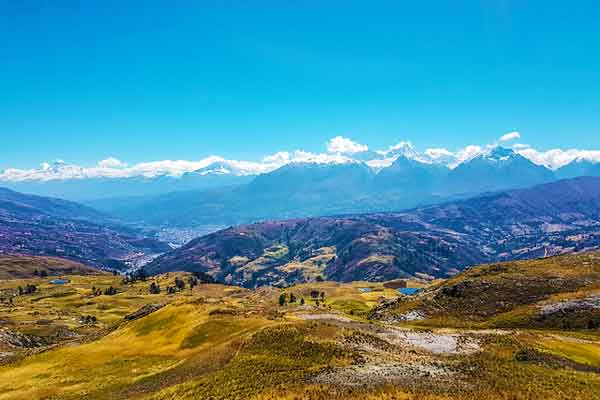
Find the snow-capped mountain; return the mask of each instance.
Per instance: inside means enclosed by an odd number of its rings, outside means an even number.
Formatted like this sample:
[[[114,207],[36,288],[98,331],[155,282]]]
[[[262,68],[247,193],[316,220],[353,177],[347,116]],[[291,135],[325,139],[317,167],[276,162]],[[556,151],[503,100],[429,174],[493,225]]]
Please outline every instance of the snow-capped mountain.
[[[359,188],[352,193],[366,192],[380,196],[376,207],[411,205],[406,199],[415,199],[415,193],[443,196],[519,187],[546,182],[553,179],[589,175],[600,175],[600,152],[591,150],[553,150],[539,152],[526,145],[516,145],[512,148],[470,145],[454,152],[443,148],[429,148],[420,153],[408,140],[382,150],[375,150],[344,137],[336,137],[328,142],[327,152],[315,153],[299,150],[291,152],[281,151],[256,161],[231,160],[218,156],[210,156],[196,161],[174,160],[152,161],[130,165],[113,157],[101,161],[91,167],[82,167],[59,160],[31,169],[7,169],[0,172],[0,185],[22,192],[88,202],[100,199],[156,196],[179,191],[199,191],[242,186],[257,187],[268,182],[279,182],[274,186],[283,192],[308,191],[314,199],[325,187],[347,194],[346,185]],[[395,203],[389,200],[392,191],[394,200],[401,196],[403,200]]]
[[[445,191],[452,193],[476,193],[504,189],[524,187],[551,181],[555,178],[553,172],[547,168],[536,164],[512,150],[502,147],[496,147],[459,165],[448,173],[445,185]]]
[[[381,170],[375,177],[375,183],[378,188],[384,190],[392,190],[402,192],[412,192],[419,193],[426,192],[430,193],[435,192],[437,188],[450,171],[446,166],[434,163],[423,162],[405,155],[401,155],[388,167]]]

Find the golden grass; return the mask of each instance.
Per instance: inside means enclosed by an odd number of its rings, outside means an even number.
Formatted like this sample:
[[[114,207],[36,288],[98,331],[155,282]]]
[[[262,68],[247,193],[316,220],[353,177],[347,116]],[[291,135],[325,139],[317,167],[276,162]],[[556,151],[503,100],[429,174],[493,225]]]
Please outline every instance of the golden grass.
[[[453,371],[452,381],[409,379],[357,389],[333,384],[315,384],[312,378],[321,372],[369,362],[352,347],[343,347],[344,339],[366,329],[385,328],[377,322],[367,321],[367,313],[383,299],[397,298],[397,291],[383,288],[383,283],[361,282],[346,283],[320,282],[302,284],[288,289],[262,288],[256,291],[214,284],[203,285],[171,295],[149,295],[148,286],[154,279],[163,289],[178,277],[186,279],[188,274],[173,273],[125,286],[119,276],[72,276],[69,285],[55,286],[42,279],[0,281],[0,291],[9,292],[19,285],[35,282],[40,288],[40,293],[15,298],[13,305],[0,307],[0,320],[11,321],[10,328],[20,332],[51,337],[61,328],[80,335],[80,339],[65,339],[56,347],[37,354],[23,353],[21,359],[0,367],[0,400],[33,399],[224,399],[328,399],[446,400],[450,399],[519,400],[595,399],[600,391],[600,375],[592,370],[600,365],[600,334],[589,331],[558,331],[519,329],[478,333],[483,351],[472,354],[426,356]],[[456,316],[443,316],[427,321],[445,328],[439,331],[473,335],[458,327],[467,325]],[[492,319],[496,325],[501,321],[526,321],[535,305],[525,304]],[[299,313],[336,313],[349,318],[338,324],[321,321],[300,321]],[[135,321],[124,321],[124,316],[149,303],[167,304],[161,309]],[[305,305],[296,304],[277,305],[280,292],[292,293],[305,299]],[[103,288],[111,285],[119,289],[116,296],[92,296],[91,286]],[[516,355],[525,349],[533,349],[541,354],[540,360],[520,360]],[[407,355],[406,360],[415,360],[415,347],[400,347],[392,351]],[[556,293],[551,301],[587,295],[587,288],[567,295]],[[83,315],[95,315],[99,322],[92,326],[82,325],[78,319]],[[324,300],[319,296],[319,309],[310,291],[325,292]],[[508,275],[528,274],[532,271],[513,270],[509,264]],[[373,349],[369,357],[384,357]],[[580,277],[566,270],[561,276]],[[361,293],[358,288],[370,287],[371,292]],[[487,321],[470,322],[482,328]],[[281,249],[269,249],[272,254],[280,254]],[[42,320],[51,321],[48,325],[37,323]]]

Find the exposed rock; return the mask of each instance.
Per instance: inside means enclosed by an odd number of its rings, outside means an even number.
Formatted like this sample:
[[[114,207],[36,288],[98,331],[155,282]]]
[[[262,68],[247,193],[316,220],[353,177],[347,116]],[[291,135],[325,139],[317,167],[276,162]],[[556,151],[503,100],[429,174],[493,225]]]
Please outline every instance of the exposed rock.
[[[600,310],[600,295],[592,296],[581,299],[578,299],[549,304],[542,306],[540,311],[542,315],[546,316],[558,313],[565,313],[577,311],[581,311],[592,310],[596,309]]]
[[[34,335],[25,334],[15,331],[10,330],[6,329],[0,329],[0,343],[6,343],[8,346],[16,348],[35,348],[44,346],[48,344],[44,338]]]

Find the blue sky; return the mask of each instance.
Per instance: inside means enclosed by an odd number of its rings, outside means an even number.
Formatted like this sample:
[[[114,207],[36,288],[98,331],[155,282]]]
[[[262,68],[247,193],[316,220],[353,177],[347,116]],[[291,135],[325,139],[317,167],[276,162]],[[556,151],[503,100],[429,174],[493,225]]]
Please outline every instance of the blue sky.
[[[538,148],[600,148],[600,27],[600,6],[590,1],[477,1],[384,2],[380,1],[196,1],[92,2],[2,1],[0,17],[0,168],[29,168],[59,158],[78,164],[92,164],[111,155],[130,163],[166,159],[198,159],[215,153],[233,159],[255,159],[282,150],[322,151],[329,139],[340,134],[376,149],[409,139],[419,148],[443,147],[455,150],[468,144],[486,144],[509,131],[520,130],[523,141]]]

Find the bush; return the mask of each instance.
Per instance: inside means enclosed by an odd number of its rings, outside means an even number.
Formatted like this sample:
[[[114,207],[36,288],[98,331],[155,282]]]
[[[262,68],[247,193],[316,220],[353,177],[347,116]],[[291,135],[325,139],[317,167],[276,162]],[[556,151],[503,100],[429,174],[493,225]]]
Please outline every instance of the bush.
[[[152,294],[160,294],[161,290],[159,285],[157,283],[153,282],[152,282],[149,287],[149,293]]]
[[[183,290],[185,287],[185,282],[181,279],[178,276],[175,280],[175,285],[178,290]]]
[[[117,293],[117,289],[111,286],[104,290],[103,294],[106,295],[110,296],[118,294]]]
[[[285,305],[286,301],[286,295],[285,293],[281,293],[279,297],[279,305],[281,306]]]

